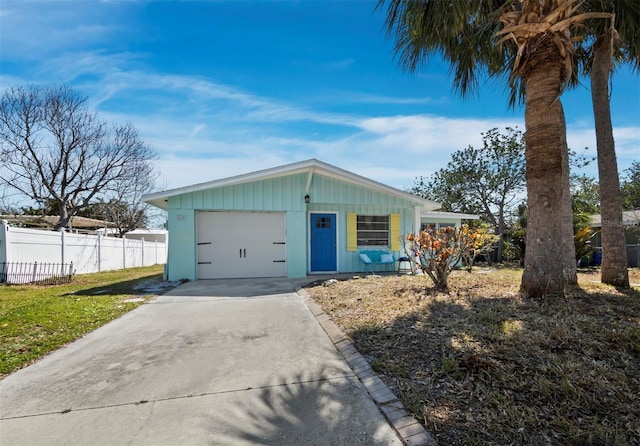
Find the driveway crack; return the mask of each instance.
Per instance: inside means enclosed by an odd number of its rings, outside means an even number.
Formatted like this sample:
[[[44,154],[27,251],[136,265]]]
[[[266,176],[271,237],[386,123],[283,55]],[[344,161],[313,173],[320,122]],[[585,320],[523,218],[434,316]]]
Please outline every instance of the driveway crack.
[[[313,379],[292,381],[275,384],[217,391],[213,392],[207,392],[161,398],[149,400],[144,399],[133,402],[127,402],[90,407],[76,408],[68,408],[63,410],[12,416],[0,417],[0,420],[9,420],[39,417],[54,415],[62,415],[74,412],[80,412],[130,406],[135,406],[143,404],[154,404],[160,402],[179,400],[202,397],[238,393],[249,391],[261,390],[296,385],[325,382],[329,382],[349,378],[358,378],[354,373],[337,376]]]

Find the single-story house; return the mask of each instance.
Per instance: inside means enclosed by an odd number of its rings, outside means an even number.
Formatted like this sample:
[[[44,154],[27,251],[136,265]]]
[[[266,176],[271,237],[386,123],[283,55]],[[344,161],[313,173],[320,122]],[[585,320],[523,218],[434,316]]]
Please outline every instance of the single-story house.
[[[640,266],[640,210],[622,211],[622,223],[624,227],[625,241],[627,253],[628,267],[636,267]],[[601,252],[602,246],[601,235],[600,231],[602,227],[602,219],[600,214],[590,215],[590,227],[596,231],[592,239],[592,245],[597,253]],[[600,264],[597,258],[595,263]]]
[[[127,239],[144,240],[147,242],[151,242],[166,243],[168,236],[168,231],[164,229],[143,229],[139,228],[128,232],[124,234]]]
[[[168,212],[169,251],[166,275],[169,280],[262,277],[303,277],[309,274],[365,271],[365,267],[358,253],[359,249],[387,249],[397,258],[403,255],[402,235],[419,230],[423,222],[457,226],[466,215],[432,212],[439,208],[439,204],[314,159],[282,166],[151,194],[144,197],[145,201]],[[371,265],[371,269],[385,269],[389,265]]]

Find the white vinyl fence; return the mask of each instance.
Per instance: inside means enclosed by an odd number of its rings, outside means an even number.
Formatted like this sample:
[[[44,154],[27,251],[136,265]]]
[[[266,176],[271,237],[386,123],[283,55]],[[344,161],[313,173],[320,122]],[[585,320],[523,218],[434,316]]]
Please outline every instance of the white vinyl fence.
[[[146,240],[109,237],[98,235],[78,234],[12,227],[4,220],[0,223],[0,264],[19,263],[28,263],[70,265],[72,262],[74,273],[78,274],[153,265],[166,263],[167,255],[167,241]]]

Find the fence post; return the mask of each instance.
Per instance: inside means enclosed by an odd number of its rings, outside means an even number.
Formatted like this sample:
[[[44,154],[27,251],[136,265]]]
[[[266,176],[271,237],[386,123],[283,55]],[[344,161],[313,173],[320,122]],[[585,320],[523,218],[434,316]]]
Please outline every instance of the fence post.
[[[9,262],[8,249],[9,239],[8,241],[9,235],[9,228],[7,219],[0,222],[0,262]]]
[[[123,258],[123,269],[126,269],[126,237],[123,235],[122,237],[123,243],[122,242]]]
[[[142,241],[141,245],[142,253],[142,265],[143,267],[146,266],[145,261],[145,240],[143,236],[141,240]]]
[[[37,271],[38,261],[34,262],[32,274],[32,279],[31,283],[36,282]]]
[[[69,269],[68,274],[69,278],[71,279],[72,276],[74,271],[73,270],[73,261],[71,261],[69,265]]]
[[[98,231],[97,238],[97,266],[98,272],[101,272],[101,251],[102,233]]]
[[[66,232],[64,228],[60,228],[61,234],[61,264],[64,264],[65,262],[65,234]]]

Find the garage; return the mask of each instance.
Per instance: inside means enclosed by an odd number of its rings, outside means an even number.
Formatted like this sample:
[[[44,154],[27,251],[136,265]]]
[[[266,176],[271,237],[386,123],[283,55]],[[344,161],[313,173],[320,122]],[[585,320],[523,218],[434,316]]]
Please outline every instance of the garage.
[[[286,277],[286,243],[285,212],[233,212],[197,211],[196,216],[196,241],[197,279],[242,278],[273,277]]]

